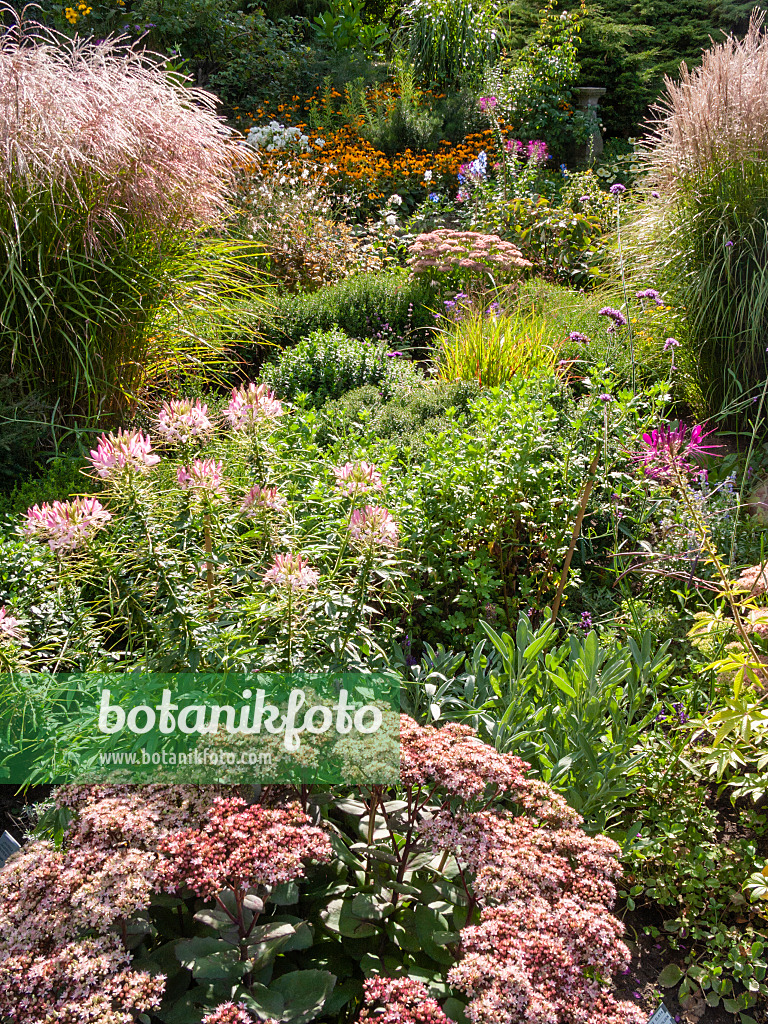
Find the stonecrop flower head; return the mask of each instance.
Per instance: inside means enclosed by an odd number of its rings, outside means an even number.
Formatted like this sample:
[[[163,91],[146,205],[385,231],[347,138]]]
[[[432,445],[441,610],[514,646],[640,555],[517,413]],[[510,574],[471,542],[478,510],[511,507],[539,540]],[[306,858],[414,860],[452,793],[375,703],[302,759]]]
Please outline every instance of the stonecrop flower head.
[[[264,581],[279,587],[285,587],[294,590],[301,590],[310,589],[316,586],[319,579],[319,572],[310,566],[302,554],[287,553],[277,555],[271,567],[264,575]]]
[[[365,1006],[358,1020],[379,1024],[450,1024],[449,1020],[435,999],[431,996],[422,982],[408,977],[396,978],[375,977],[364,981],[364,1002]]]
[[[257,426],[270,423],[283,414],[284,410],[282,404],[266,384],[257,385],[253,382],[233,390],[224,416],[235,430],[241,431],[251,429]]]
[[[634,460],[643,465],[646,476],[664,483],[677,483],[700,468],[693,461],[704,455],[715,455],[715,449],[723,446],[704,443],[712,431],[704,432],[704,425],[694,425],[688,434],[688,427],[681,422],[674,431],[667,424],[643,435],[644,448],[633,455]]]
[[[221,1004],[210,1013],[203,1017],[201,1024],[254,1024],[254,1018],[242,1001],[236,1004],[230,1001]],[[279,1024],[273,1019],[262,1021],[262,1024]]]
[[[25,536],[47,544],[53,553],[69,553],[84,545],[113,518],[96,498],[76,498],[71,501],[46,503],[41,506],[36,505],[27,510],[25,524],[22,529]]]
[[[399,539],[399,530],[396,522],[389,511],[384,507],[367,505],[364,509],[356,509],[351,515],[349,525],[349,531],[353,545],[361,550],[370,551],[375,548],[392,549],[396,547]]]
[[[201,496],[223,495],[225,492],[223,484],[223,469],[222,462],[213,460],[203,460],[197,459],[189,467],[181,466],[177,468],[177,481],[180,488],[184,490],[190,490]]]
[[[208,407],[198,399],[193,402],[191,399],[174,399],[169,402],[164,402],[158,414],[157,423],[157,429],[166,442],[186,444],[193,440],[204,438],[212,432],[213,424],[208,415]]]
[[[96,448],[90,452],[88,459],[97,476],[102,479],[112,479],[126,472],[144,472],[159,464],[160,457],[152,452],[150,436],[137,431],[126,431],[118,430],[117,434],[102,434]]]
[[[241,503],[240,510],[244,512],[253,511],[257,509],[269,509],[278,511],[284,507],[286,503],[286,498],[280,494],[276,487],[267,488],[263,488],[258,485],[254,485],[246,494]]]
[[[345,494],[357,494],[372,491],[378,491],[383,489],[382,478],[376,467],[364,461],[357,463],[347,462],[344,466],[335,468],[336,484],[339,490]]]
[[[248,805],[239,797],[216,799],[207,814],[207,820],[202,828],[192,828],[169,835],[159,846],[164,858],[158,868],[159,879],[165,890],[173,892],[184,885],[203,898],[211,898],[226,888],[254,888],[260,885],[273,886],[304,877],[306,861],[327,862],[331,859],[332,849],[328,835],[321,829],[313,826],[297,802],[284,809],[266,807],[260,804]]]
[[[19,640],[23,638],[23,633],[20,628],[20,620],[11,615],[5,606],[0,606],[0,644],[13,640]]]

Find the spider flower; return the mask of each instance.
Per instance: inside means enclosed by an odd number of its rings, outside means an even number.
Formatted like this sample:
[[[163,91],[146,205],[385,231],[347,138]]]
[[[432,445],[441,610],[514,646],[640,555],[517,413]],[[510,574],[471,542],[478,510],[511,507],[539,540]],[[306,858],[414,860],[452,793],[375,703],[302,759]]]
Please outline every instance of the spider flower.
[[[634,460],[643,465],[646,476],[664,483],[676,482],[682,477],[689,475],[698,468],[692,461],[704,455],[715,455],[715,449],[723,446],[705,443],[705,440],[713,431],[705,432],[703,425],[696,425],[691,428],[689,434],[687,425],[681,423],[674,431],[668,426],[663,426],[643,435],[644,448],[634,455]]]
[[[189,467],[181,466],[177,468],[177,481],[180,488],[194,491],[201,495],[224,494],[223,479],[223,470],[222,463],[211,460],[203,460],[197,459]]]
[[[319,572],[311,567],[301,554],[286,553],[277,555],[272,565],[263,577],[264,581],[277,586],[287,587],[293,590],[299,590],[310,589],[316,586],[319,578]]]
[[[344,466],[335,468],[334,473],[336,477],[336,486],[345,494],[351,494],[383,489],[382,479],[380,474],[373,465],[363,461],[358,463],[347,462]]]
[[[285,497],[278,492],[277,488],[273,487],[269,488],[263,488],[258,485],[254,485],[247,493],[241,503],[240,510],[244,512],[258,508],[265,509],[280,510],[286,503]]]
[[[150,437],[138,431],[124,431],[119,429],[117,434],[102,434],[96,448],[91,451],[88,459],[98,477],[102,479],[111,479],[124,473],[134,471],[143,472],[151,469],[159,463],[160,457],[152,452]]]
[[[349,529],[353,545],[361,549],[368,550],[375,548],[393,548],[397,546],[399,536],[398,525],[388,510],[382,507],[367,505],[363,510],[357,509],[353,512],[350,518]]]
[[[5,606],[0,606],[0,644],[12,640],[21,640],[23,635],[19,628],[20,624],[20,620],[11,615]]]
[[[206,437],[213,429],[213,424],[208,415],[208,407],[198,399],[194,401],[187,399],[175,399],[168,402],[164,402],[158,414],[157,430],[167,442],[180,443],[187,443],[194,439]]]
[[[266,384],[257,385],[251,381],[247,386],[243,385],[240,389],[233,389],[227,408],[224,412],[224,416],[233,428],[240,431],[249,429],[261,424],[272,421],[283,414],[283,406]]]
[[[77,498],[72,501],[45,503],[41,506],[36,505],[26,511],[26,521],[23,532],[26,536],[48,544],[51,551],[57,553],[70,553],[86,543],[111,520],[112,516],[96,498]]]

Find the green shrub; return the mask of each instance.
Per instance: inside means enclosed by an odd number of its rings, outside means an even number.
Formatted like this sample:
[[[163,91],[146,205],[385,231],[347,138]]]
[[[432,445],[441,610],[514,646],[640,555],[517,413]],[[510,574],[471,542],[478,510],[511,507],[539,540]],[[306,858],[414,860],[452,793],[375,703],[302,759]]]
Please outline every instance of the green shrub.
[[[329,330],[336,325],[352,338],[377,337],[397,350],[424,346],[435,323],[434,312],[439,301],[435,291],[426,283],[408,281],[406,272],[398,271],[390,274],[362,274],[352,276],[331,287],[323,288],[314,293],[273,297],[273,308],[258,326],[259,333],[265,342],[282,346],[292,346],[316,330]],[[262,354],[259,345],[243,351],[245,357],[257,362]]]
[[[334,328],[328,331],[315,331],[292,348],[284,350],[277,363],[263,366],[259,380],[269,384],[280,398],[293,399],[301,392],[311,395],[311,404],[319,406],[328,399],[335,399],[347,392],[366,384],[375,385],[386,398],[399,386],[420,376],[411,363],[403,360],[398,356],[390,356],[382,342],[352,339],[338,329]]]
[[[323,407],[316,426],[315,439],[318,444],[325,447],[355,435],[373,440],[392,441],[397,447],[396,460],[403,465],[417,460],[424,454],[427,436],[448,428],[454,415],[472,419],[472,404],[481,391],[475,381],[442,382],[425,380],[400,388],[388,399],[384,398],[378,388],[370,386],[355,389],[336,401],[330,401]]]
[[[48,502],[63,501],[73,494],[93,491],[94,483],[79,471],[84,464],[80,454],[74,451],[54,457],[44,466],[38,463],[32,468],[31,478],[16,483],[12,490],[6,495],[0,494],[0,519],[4,516],[16,517],[23,514],[28,508]]]

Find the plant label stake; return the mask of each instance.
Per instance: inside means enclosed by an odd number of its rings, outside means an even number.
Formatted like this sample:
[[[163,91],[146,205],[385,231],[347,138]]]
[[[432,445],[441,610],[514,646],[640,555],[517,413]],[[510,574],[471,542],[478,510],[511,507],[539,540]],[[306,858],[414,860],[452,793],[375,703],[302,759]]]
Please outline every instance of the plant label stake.
[[[10,856],[20,850],[21,846],[6,830],[0,837],[0,867],[2,867]]]
[[[662,1003],[649,1020],[647,1024],[674,1024],[674,1019],[669,1012],[664,1004]]]

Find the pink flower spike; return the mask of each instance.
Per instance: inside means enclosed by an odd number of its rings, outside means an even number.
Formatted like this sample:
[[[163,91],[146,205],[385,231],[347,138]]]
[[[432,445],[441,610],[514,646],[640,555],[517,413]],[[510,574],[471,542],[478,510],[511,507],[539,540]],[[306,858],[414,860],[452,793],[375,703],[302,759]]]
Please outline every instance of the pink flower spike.
[[[146,471],[153,468],[159,463],[160,457],[152,452],[150,437],[138,431],[124,431],[119,429],[117,434],[102,434],[96,448],[91,451],[88,460],[100,479],[113,479],[125,473]]]
[[[277,555],[271,567],[264,575],[263,580],[276,586],[288,587],[292,590],[301,590],[310,589],[316,586],[319,579],[319,572],[311,567],[301,554],[286,553]]]
[[[112,516],[96,498],[77,498],[72,501],[48,503],[28,509],[26,515],[26,523],[22,530],[25,536],[48,544],[51,551],[57,553],[69,553],[86,543],[111,520]]]
[[[20,621],[9,613],[5,606],[0,606],[0,644],[12,640],[21,640],[23,636],[23,632],[19,629]]]
[[[282,404],[266,384],[257,385],[251,381],[247,386],[243,385],[240,389],[233,389],[231,397],[227,408],[224,412],[224,416],[235,430],[242,431],[255,428],[260,425],[270,423],[283,414],[284,410]]]
[[[335,468],[334,472],[337,486],[344,494],[351,494],[382,490],[383,486],[381,476],[374,466],[365,462],[356,463],[348,462],[343,466]]]
[[[399,535],[398,525],[386,508],[367,505],[364,510],[356,509],[350,517],[349,530],[353,544],[360,549],[369,550],[376,548],[388,548],[392,549],[397,546]]]
[[[213,424],[208,415],[208,407],[199,400],[181,399],[175,399],[168,402],[164,402],[158,414],[157,423],[157,429],[166,442],[188,444],[191,440],[203,438],[212,432]]]
[[[211,460],[201,460],[197,459],[188,468],[183,466],[177,467],[177,481],[180,488],[194,491],[201,495],[213,496],[215,494],[224,495],[222,463]]]

